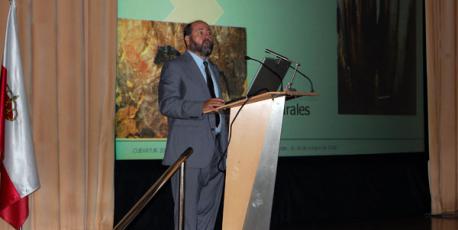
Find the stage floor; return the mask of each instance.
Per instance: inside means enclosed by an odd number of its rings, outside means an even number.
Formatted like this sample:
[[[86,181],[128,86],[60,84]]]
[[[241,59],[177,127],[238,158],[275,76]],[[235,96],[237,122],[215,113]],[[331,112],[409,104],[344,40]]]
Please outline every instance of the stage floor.
[[[449,217],[445,218],[433,217],[419,217],[417,218],[393,219],[368,220],[360,221],[345,221],[329,223],[323,223],[305,224],[302,226],[284,226],[281,228],[271,228],[277,230],[339,230],[458,230],[458,217]]]

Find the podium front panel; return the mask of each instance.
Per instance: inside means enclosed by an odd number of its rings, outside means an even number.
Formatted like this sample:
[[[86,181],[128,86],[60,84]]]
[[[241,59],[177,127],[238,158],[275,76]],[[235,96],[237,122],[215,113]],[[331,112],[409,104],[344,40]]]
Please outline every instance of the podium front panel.
[[[234,122],[231,135],[231,139],[228,150],[226,178],[223,223],[223,230],[242,229],[269,229],[276,172],[283,114],[285,101],[285,96],[268,99],[245,105]],[[231,108],[231,122],[240,108],[240,106]]]

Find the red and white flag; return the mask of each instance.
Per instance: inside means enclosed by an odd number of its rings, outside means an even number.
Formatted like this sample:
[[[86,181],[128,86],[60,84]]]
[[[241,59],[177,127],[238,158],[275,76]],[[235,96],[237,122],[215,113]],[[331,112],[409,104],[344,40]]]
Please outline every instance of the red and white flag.
[[[19,44],[16,27],[16,8],[15,1],[11,0],[10,5],[5,36],[5,42],[1,75],[0,102],[0,171],[1,175],[0,186],[0,217],[17,229],[21,228],[28,216],[28,196],[39,188],[40,185],[36,166],[28,108],[27,96],[24,88],[23,79],[23,74],[21,61]]]

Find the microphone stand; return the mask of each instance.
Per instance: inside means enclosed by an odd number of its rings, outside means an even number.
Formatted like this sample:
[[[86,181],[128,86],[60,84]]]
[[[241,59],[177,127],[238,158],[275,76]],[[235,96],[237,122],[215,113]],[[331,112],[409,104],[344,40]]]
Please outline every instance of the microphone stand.
[[[297,90],[292,87],[296,74],[298,71],[298,69],[300,65],[301,64],[296,62],[295,65],[294,71],[292,79],[288,83],[285,89],[287,91],[295,91]]]

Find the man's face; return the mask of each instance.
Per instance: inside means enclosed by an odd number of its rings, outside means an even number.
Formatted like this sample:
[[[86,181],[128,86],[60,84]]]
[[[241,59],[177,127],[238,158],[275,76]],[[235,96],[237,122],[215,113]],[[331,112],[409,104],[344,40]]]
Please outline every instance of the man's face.
[[[186,37],[186,41],[188,45],[188,49],[204,57],[208,57],[211,53],[213,49],[213,39],[211,31],[209,27],[206,23],[201,22],[197,22],[192,24],[192,31],[191,35]]]

